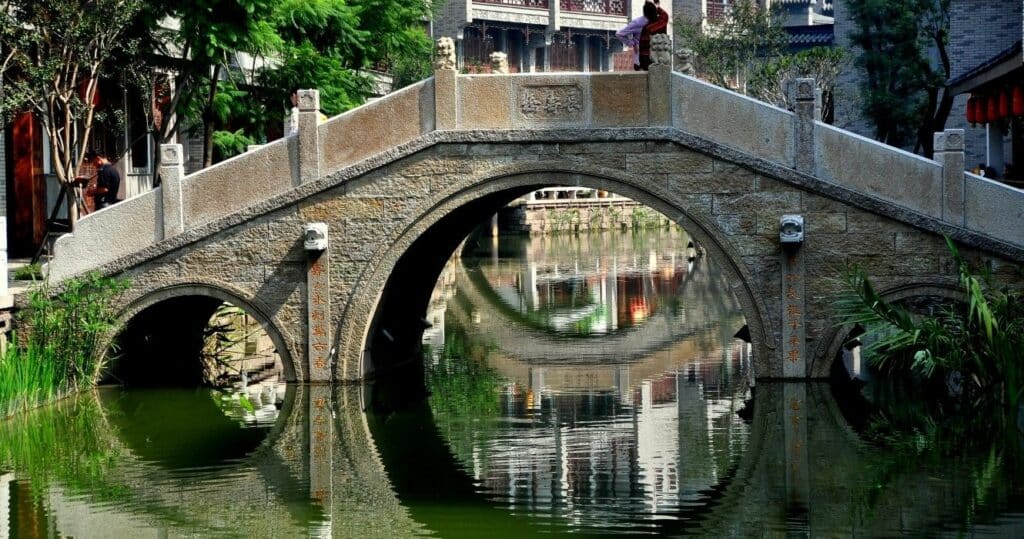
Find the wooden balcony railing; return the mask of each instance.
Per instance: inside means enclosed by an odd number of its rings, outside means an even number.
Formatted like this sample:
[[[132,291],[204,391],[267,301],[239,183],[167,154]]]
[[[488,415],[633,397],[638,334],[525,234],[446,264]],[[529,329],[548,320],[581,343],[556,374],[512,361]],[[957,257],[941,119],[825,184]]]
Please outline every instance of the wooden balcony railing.
[[[561,10],[565,12],[589,13],[626,16],[626,7],[625,0],[559,0]]]
[[[706,5],[706,20],[713,23],[722,20],[729,14],[730,8],[728,2],[709,0]]]
[[[502,5],[517,7],[547,9],[549,5],[547,0],[472,0],[475,3]]]

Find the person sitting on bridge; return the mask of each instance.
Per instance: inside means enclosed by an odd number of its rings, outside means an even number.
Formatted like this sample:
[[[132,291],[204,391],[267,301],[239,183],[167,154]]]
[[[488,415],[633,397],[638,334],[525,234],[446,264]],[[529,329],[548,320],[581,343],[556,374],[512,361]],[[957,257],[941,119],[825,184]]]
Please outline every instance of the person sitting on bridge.
[[[97,168],[97,182],[88,188],[85,194],[94,198],[94,205],[96,210],[108,207],[118,202],[118,193],[121,181],[119,173],[101,151],[94,149],[89,149],[85,155],[85,161],[91,164]]]

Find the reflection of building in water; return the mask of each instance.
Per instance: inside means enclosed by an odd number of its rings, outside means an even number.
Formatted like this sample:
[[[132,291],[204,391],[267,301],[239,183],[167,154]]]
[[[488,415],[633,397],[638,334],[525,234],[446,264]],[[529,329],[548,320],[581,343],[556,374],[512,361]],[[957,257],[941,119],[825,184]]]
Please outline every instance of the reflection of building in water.
[[[706,495],[731,470],[733,456],[746,445],[746,425],[734,414],[746,393],[750,366],[749,347],[732,336],[744,321],[726,280],[707,259],[688,257],[689,235],[677,228],[635,234],[608,232],[563,236],[504,237],[466,253],[452,264],[436,290],[428,318],[442,315],[447,330],[463,332],[467,343],[486,343],[488,366],[506,381],[501,399],[501,419],[489,428],[476,421],[459,444],[462,461],[487,494],[513,508],[567,518],[586,527],[635,526],[635,515],[666,514]],[[444,308],[442,298],[452,298]]]
[[[434,289],[431,294],[425,319],[431,325],[423,331],[422,344],[430,349],[435,361],[439,352],[443,349],[445,342],[445,318],[448,300],[454,297],[456,290],[455,286],[459,261],[457,256],[449,260],[442,272]]]
[[[500,369],[510,380],[504,396],[505,419],[500,434],[474,446],[474,462],[468,466],[489,493],[513,506],[543,511],[545,507],[563,507],[570,517],[594,525],[607,524],[587,519],[616,519],[615,515],[665,513],[696,500],[722,479],[737,448],[745,447],[747,427],[734,414],[744,395],[746,365],[742,356],[745,344],[737,340],[700,354],[691,346],[680,345],[677,351],[688,355],[676,358],[676,367],[631,365],[562,368],[530,367],[516,374]],[[638,373],[635,386],[629,383],[633,369]]]
[[[488,286],[504,304],[522,314],[540,321],[555,331],[576,334],[604,334],[639,325],[652,316],[670,307],[665,301],[677,296],[700,269],[700,265],[687,264],[686,247],[689,237],[678,228],[657,233],[638,235],[611,233],[585,235],[585,240],[561,238],[511,238],[494,247],[491,256],[480,259],[480,271]],[[510,259],[508,249],[520,256]]]

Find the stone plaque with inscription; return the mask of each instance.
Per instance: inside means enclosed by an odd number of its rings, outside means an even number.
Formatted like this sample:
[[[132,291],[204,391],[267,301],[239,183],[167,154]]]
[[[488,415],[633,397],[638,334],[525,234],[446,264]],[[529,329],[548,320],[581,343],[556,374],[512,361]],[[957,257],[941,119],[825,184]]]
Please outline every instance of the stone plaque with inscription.
[[[524,85],[519,89],[517,109],[522,118],[531,121],[574,122],[583,120],[583,90],[577,83],[564,84]]]

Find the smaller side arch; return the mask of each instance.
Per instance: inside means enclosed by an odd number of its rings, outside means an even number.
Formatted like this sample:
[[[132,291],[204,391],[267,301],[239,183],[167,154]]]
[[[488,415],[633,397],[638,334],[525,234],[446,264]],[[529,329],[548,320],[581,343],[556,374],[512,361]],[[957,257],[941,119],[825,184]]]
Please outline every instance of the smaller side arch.
[[[301,364],[295,362],[295,358],[305,357],[296,349],[295,341],[289,333],[279,325],[269,313],[273,312],[265,303],[234,286],[223,282],[191,279],[167,284],[144,292],[126,304],[118,313],[116,326],[108,335],[103,344],[104,350],[108,350],[116,338],[135,317],[147,309],[169,300],[193,296],[213,298],[241,308],[256,319],[267,333],[274,345],[281,360],[285,378],[289,382],[299,381],[304,370]]]
[[[965,301],[966,297],[955,280],[936,280],[938,281],[907,283],[891,286],[878,293],[886,302],[897,302],[916,297],[932,297],[955,301]],[[834,361],[841,348],[849,339],[854,326],[850,325],[835,325],[828,329],[819,341],[809,375],[813,378],[828,378]]]

